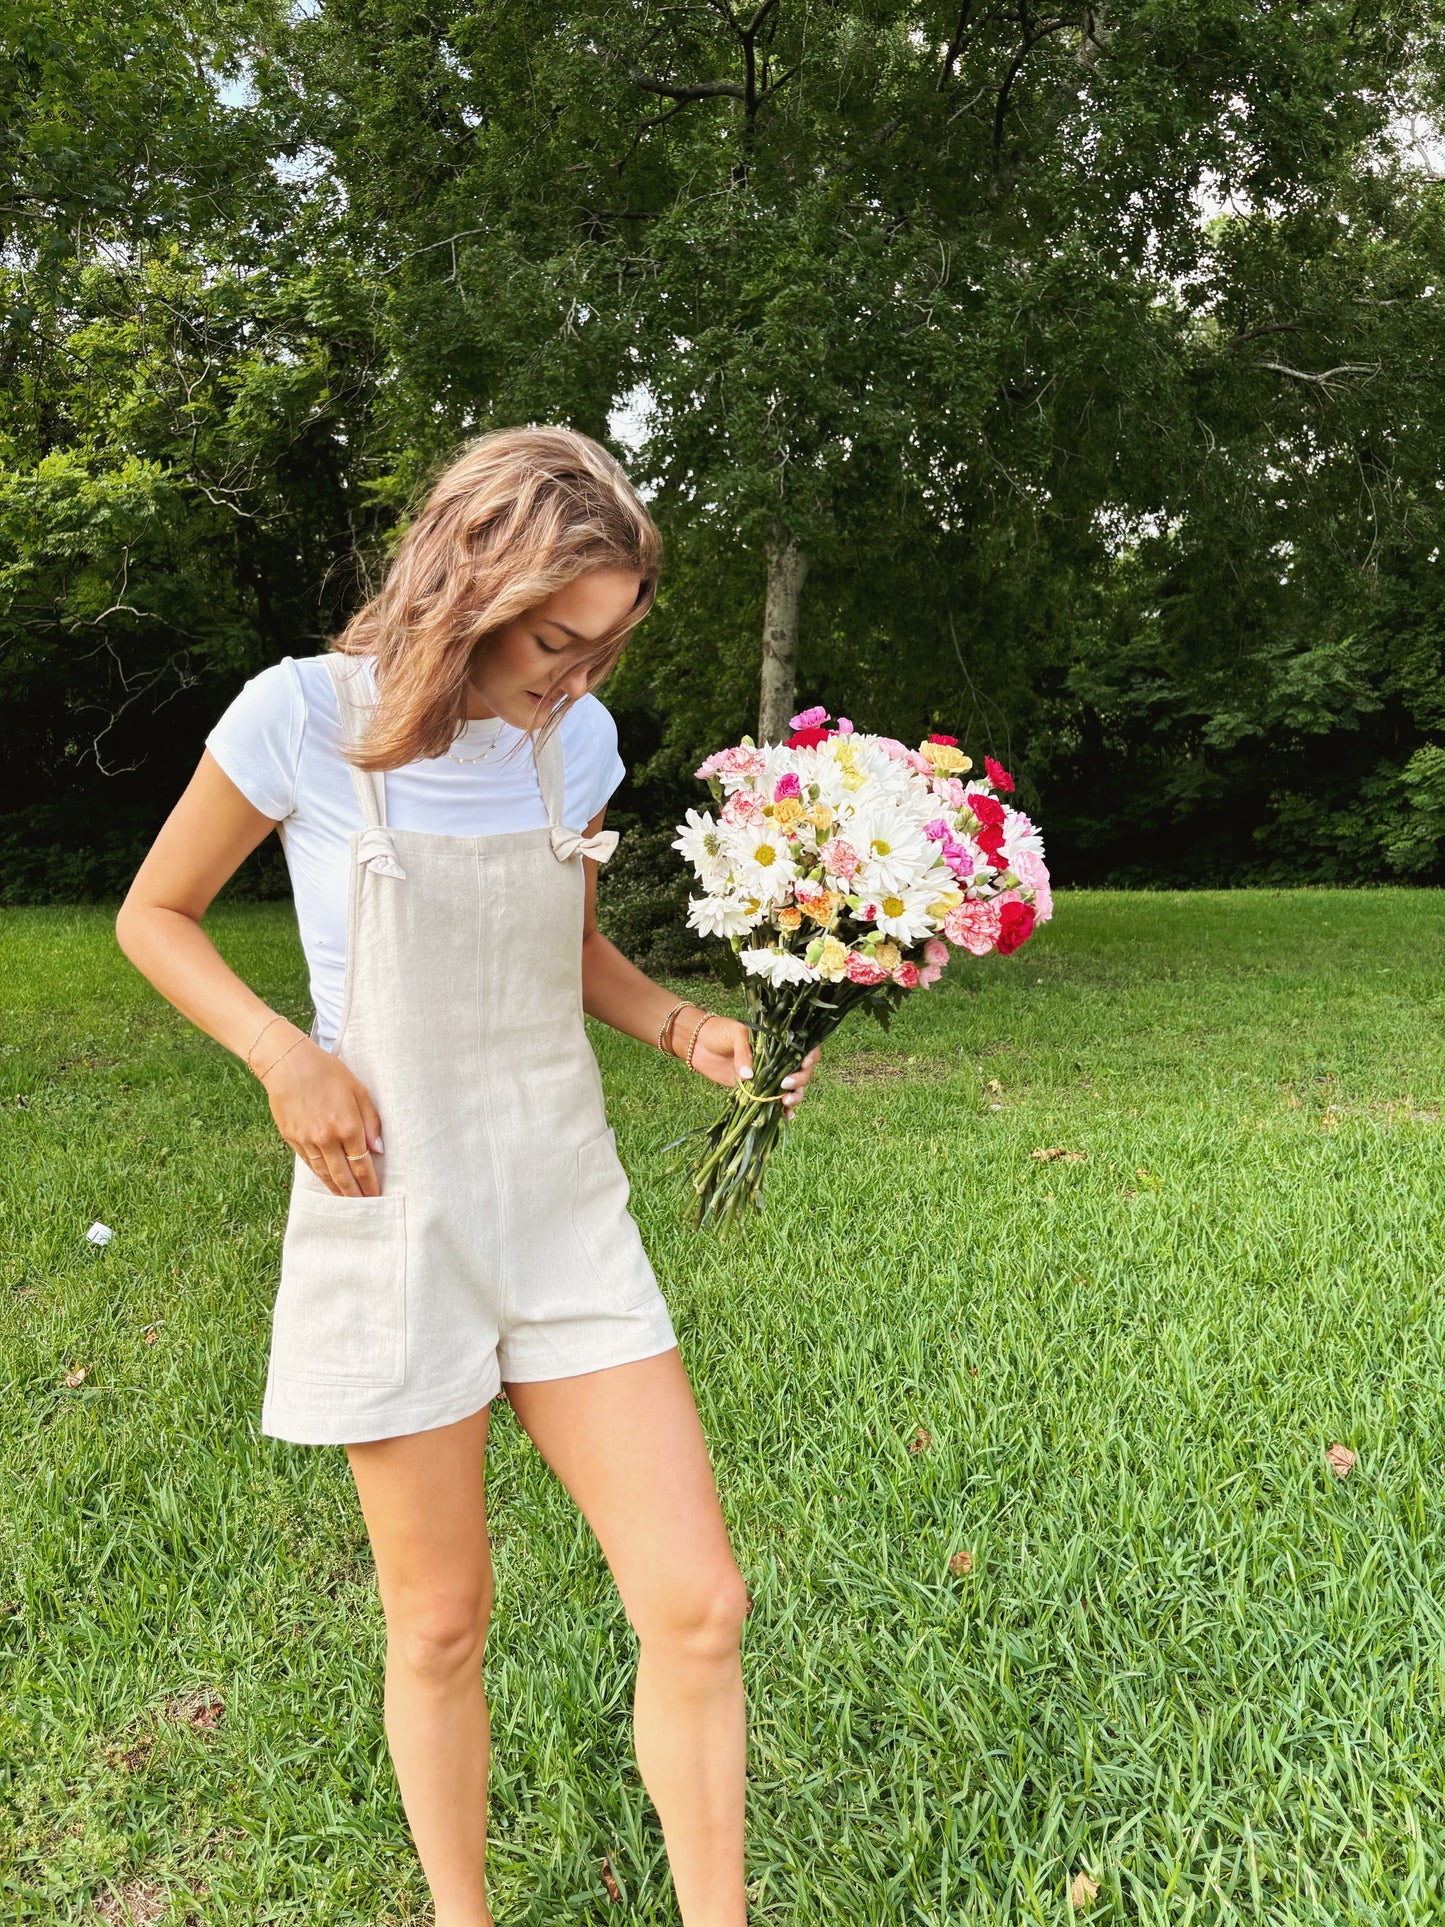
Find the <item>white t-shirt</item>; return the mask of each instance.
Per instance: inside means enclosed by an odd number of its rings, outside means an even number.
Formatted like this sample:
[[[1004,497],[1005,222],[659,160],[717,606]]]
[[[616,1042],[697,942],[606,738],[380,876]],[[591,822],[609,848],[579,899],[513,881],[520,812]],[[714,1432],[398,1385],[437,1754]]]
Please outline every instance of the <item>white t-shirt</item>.
[[[257,810],[279,822],[321,1042],[329,1048],[340,1020],[344,986],[350,835],[364,827],[350,766],[341,754],[341,725],[335,689],[324,655],[283,659],[246,683],[205,740],[211,755]],[[393,828],[472,836],[547,826],[547,815],[524,732],[496,717],[468,721],[452,746],[457,756],[479,757],[490,740],[497,745],[482,763],[459,763],[448,755],[413,762],[385,773],[387,819]],[[617,749],[616,723],[603,703],[590,692],[575,704],[560,724],[565,786],[562,820],[568,827],[585,828],[606,803],[627,771]],[[371,658],[364,658],[368,699],[376,697]]]

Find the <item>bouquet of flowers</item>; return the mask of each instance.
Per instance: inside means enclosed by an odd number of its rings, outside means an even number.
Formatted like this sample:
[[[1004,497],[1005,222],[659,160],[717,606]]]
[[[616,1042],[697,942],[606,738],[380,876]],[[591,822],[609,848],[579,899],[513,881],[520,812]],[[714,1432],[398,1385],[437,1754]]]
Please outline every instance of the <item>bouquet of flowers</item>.
[[[793,733],[784,744],[757,746],[749,737],[708,757],[695,773],[710,786],[717,813],[689,808],[673,845],[692,865],[702,892],[689,900],[689,927],[725,940],[724,974],[744,987],[754,1047],[751,1077],[735,1086],[719,1119],[664,1148],[701,1134],[706,1141],[689,1175],[689,1223],[727,1225],[748,1205],[760,1210],[765,1162],[787,1124],[781,1081],[858,1006],[886,1027],[903,996],[936,983],[954,945],[976,956],[1015,952],[1053,911],[1041,836],[1025,814],[1000,799],[1014,791],[1013,778],[989,756],[983,777],[966,780],[973,766],[953,737],[935,733],[915,749],[887,736],[858,733],[844,716],[830,729],[826,710],[815,706],[791,718]]]

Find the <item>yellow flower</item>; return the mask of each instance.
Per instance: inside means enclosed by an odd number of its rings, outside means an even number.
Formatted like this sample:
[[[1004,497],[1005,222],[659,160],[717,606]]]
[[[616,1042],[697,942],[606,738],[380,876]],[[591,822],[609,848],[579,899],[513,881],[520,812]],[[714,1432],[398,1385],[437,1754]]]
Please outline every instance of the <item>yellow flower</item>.
[[[964,901],[963,891],[950,891],[942,893],[940,897],[926,906],[926,914],[941,922],[950,910]]]
[[[925,741],[919,745],[919,752],[933,764],[935,773],[964,774],[973,767],[972,759],[953,746]]]
[[[803,806],[797,798],[785,797],[770,805],[774,818],[778,825],[784,828],[789,827],[804,815]]]
[[[830,805],[818,803],[807,812],[808,819],[820,834],[827,832],[833,823],[833,812]]]
[[[848,947],[836,938],[827,937],[817,965],[820,975],[831,981],[840,981],[846,973],[847,960],[849,953]]]
[[[874,946],[871,953],[873,960],[883,969],[889,972],[896,970],[902,959],[900,947],[890,939]]]

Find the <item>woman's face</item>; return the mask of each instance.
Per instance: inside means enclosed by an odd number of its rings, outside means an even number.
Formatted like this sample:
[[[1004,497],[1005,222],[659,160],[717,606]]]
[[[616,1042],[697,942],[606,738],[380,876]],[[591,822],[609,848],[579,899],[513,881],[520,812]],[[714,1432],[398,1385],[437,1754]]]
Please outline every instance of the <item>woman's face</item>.
[[[642,579],[636,572],[606,567],[583,574],[497,635],[470,676],[467,712],[469,718],[499,717],[522,730],[545,717],[564,696],[579,697],[587,693],[590,660],[597,641],[614,631],[634,609]]]

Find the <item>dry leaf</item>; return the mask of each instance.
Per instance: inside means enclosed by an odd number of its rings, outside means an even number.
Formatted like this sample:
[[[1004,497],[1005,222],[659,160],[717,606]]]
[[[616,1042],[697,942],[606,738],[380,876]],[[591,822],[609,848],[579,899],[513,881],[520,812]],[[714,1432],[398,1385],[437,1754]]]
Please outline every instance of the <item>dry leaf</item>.
[[[147,1927],[170,1911],[169,1897],[166,1889],[157,1882],[136,1879],[119,1892],[109,1888],[96,1902],[96,1916],[109,1927]]]
[[[601,1868],[602,1878],[611,1903],[618,1904],[623,1900],[623,1894],[611,1868],[609,1859],[604,1857]]]
[[[972,1556],[968,1550],[961,1550],[950,1559],[950,1568],[953,1573],[959,1576],[966,1576],[971,1572],[972,1564]]]
[[[987,1082],[986,1088],[989,1092],[997,1096],[1002,1095],[1002,1087],[1001,1082],[997,1079],[992,1079]]]
[[[914,1436],[909,1445],[909,1453],[917,1453],[931,1449],[933,1445],[932,1435],[920,1424],[917,1428]]]
[[[1325,1455],[1328,1464],[1338,1478],[1343,1479],[1348,1476],[1356,1463],[1356,1453],[1338,1441],[1328,1449]]]
[[[143,1342],[148,1345],[152,1345],[156,1343],[158,1339],[158,1333],[154,1327],[147,1327],[143,1334]]]
[[[1035,1161],[1048,1162],[1064,1158],[1067,1154],[1066,1147],[1060,1146],[1037,1148],[1031,1152],[1031,1156]]]
[[[1069,1899],[1072,1909],[1088,1905],[1099,1893],[1098,1883],[1082,1872],[1075,1875],[1069,1891]]]
[[[78,1366],[64,1376],[64,1384],[70,1388],[75,1388],[81,1385],[89,1373],[90,1368],[83,1366]]]
[[[203,1689],[182,1698],[174,1698],[167,1702],[164,1710],[166,1717],[175,1720],[182,1720],[194,1727],[206,1730],[214,1730],[224,1713],[224,1703],[209,1691]]]
[[[745,1617],[751,1615],[754,1609],[755,1602],[752,1596],[749,1594],[746,1599],[745,1610]]]

